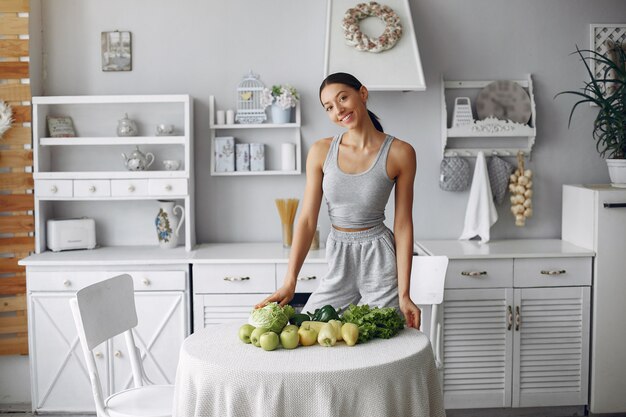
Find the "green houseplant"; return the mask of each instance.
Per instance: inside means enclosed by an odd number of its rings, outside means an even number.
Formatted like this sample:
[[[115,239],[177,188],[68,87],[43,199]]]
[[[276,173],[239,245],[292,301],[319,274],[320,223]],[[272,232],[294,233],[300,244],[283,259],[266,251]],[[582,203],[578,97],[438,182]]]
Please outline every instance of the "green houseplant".
[[[612,183],[626,185],[626,49],[626,44],[615,43],[609,46],[608,57],[593,50],[589,50],[576,48],[576,54],[581,58],[589,77],[580,90],[572,90],[560,92],[557,96],[564,94],[577,96],[578,100],[572,107],[569,117],[568,126],[570,126],[575,110],[583,103],[589,103],[597,105],[599,109],[593,125],[593,137],[596,142],[596,148],[602,158],[606,159]],[[594,75],[593,69],[597,64],[603,65],[604,69],[600,76]],[[619,171],[624,171],[622,178],[615,175],[620,175]]]

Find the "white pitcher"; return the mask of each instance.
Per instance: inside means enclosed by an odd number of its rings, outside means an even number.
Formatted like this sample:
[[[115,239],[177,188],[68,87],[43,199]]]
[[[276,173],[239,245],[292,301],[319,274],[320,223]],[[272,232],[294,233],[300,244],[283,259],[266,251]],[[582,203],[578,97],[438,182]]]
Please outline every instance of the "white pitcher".
[[[177,247],[180,229],[183,224],[185,219],[184,208],[180,205],[175,205],[175,201],[169,200],[157,200],[160,204],[160,208],[155,220],[155,224],[157,233],[158,241],[161,248],[172,248]],[[175,212],[178,208],[180,212],[180,218],[176,217]]]

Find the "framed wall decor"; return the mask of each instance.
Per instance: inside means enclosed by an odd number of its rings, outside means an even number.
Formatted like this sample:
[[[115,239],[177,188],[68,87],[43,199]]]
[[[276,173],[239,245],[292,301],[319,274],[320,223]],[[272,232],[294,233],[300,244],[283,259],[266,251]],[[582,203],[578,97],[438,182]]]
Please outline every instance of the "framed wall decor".
[[[327,19],[324,76],[337,72],[347,72],[353,74],[371,91],[420,91],[426,88],[413,22],[408,0],[380,0],[376,3],[360,0],[327,0]]]
[[[620,43],[626,46],[626,23],[620,24],[610,23],[612,24],[590,24],[590,49],[605,56],[613,43]],[[593,70],[595,78],[603,78],[606,66],[601,63],[595,63]]]
[[[131,32],[127,31],[110,31],[101,33],[102,71],[108,72],[125,71],[132,71],[132,51]]]

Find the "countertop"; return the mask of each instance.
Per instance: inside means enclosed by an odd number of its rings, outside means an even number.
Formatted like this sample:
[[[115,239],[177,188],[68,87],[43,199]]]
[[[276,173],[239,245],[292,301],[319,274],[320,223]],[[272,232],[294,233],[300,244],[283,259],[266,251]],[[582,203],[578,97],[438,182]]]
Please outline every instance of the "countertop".
[[[596,255],[593,250],[580,247],[559,239],[510,239],[505,240],[493,240],[483,244],[479,241],[455,240],[418,240],[416,244],[419,255],[446,256],[451,259],[510,258],[539,258],[562,257],[588,257]]]

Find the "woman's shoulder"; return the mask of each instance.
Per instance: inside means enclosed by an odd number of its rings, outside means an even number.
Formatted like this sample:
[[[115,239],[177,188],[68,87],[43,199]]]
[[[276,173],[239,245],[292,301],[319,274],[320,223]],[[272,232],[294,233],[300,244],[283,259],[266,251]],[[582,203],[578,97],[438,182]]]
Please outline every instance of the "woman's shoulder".
[[[398,157],[404,157],[415,158],[415,150],[411,144],[403,140],[393,136],[393,140],[390,147],[390,153]]]
[[[309,154],[316,157],[320,157],[325,158],[330,148],[333,138],[334,137],[323,138],[318,140],[314,142],[310,149]]]

